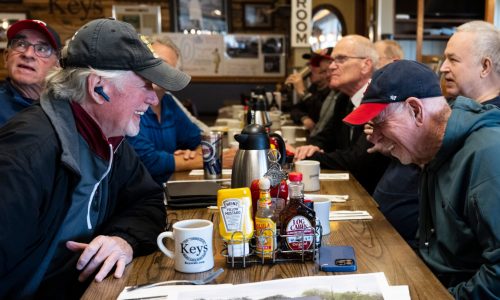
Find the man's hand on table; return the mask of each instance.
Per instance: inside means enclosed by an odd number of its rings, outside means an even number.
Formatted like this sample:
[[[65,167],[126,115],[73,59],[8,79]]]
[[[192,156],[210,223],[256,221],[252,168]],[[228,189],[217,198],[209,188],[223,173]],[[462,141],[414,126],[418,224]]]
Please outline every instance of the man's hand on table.
[[[195,156],[201,155],[201,150],[195,149],[196,150],[191,150],[188,149],[184,150],[176,150],[174,153],[175,156],[182,156],[184,160],[193,160],[197,157]]]
[[[297,147],[295,150],[294,162],[295,161],[297,161],[302,160],[313,155],[314,153],[318,152],[322,152],[324,151],[317,146],[311,145],[307,145],[305,146]]]
[[[95,281],[100,282],[104,279],[115,266],[114,277],[119,279],[123,275],[126,265],[132,261],[133,257],[133,251],[131,246],[122,238],[115,236],[108,236],[100,235],[93,239],[89,244],[72,241],[66,242],[66,247],[73,252],[78,252],[82,251],[76,266],[77,270],[82,271],[79,277],[79,281],[83,282],[99,268],[99,272],[95,276]]]

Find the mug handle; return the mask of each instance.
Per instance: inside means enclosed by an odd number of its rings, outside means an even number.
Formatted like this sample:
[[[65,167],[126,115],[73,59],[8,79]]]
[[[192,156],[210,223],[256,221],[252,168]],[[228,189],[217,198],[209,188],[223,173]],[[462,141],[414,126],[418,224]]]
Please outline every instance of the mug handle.
[[[166,255],[171,258],[174,258],[174,252],[167,249],[165,245],[163,243],[163,239],[165,238],[169,238],[173,240],[174,240],[173,232],[169,232],[163,232],[158,235],[157,240],[157,244],[161,251]]]

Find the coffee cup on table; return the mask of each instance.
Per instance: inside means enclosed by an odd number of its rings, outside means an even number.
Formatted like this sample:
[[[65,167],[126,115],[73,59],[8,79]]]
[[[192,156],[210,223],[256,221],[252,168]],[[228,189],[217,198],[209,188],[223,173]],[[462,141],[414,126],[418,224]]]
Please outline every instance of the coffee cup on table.
[[[313,207],[316,214],[316,217],[319,221],[321,225],[322,229],[322,235],[326,235],[330,233],[329,218],[329,214],[331,206],[331,200],[327,198],[323,197],[310,197],[313,202]]]
[[[157,238],[157,242],[158,246],[163,253],[174,260],[174,267],[176,271],[187,273],[194,273],[203,272],[212,269],[214,265],[213,248],[212,242],[213,232],[213,222],[201,219],[190,219],[177,222],[173,225],[173,231],[169,231],[160,233]],[[174,251],[168,250],[162,241],[166,238],[174,240]]]
[[[296,126],[281,126],[282,137],[285,139],[288,144],[295,144],[296,140]]]
[[[302,160],[294,163],[295,171],[303,174],[304,191],[308,192],[315,191],[320,191],[320,183],[319,179],[320,169],[320,164],[318,161],[308,160]]]
[[[232,145],[235,141],[237,143],[234,137],[236,134],[240,134],[242,130],[243,129],[237,128],[229,128],[228,131],[228,145]]]

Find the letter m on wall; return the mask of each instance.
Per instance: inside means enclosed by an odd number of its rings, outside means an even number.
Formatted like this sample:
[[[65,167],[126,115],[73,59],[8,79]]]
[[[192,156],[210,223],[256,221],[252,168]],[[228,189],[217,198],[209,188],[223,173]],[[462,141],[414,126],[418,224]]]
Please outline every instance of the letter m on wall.
[[[311,24],[312,4],[312,0],[292,0],[291,3],[292,7],[291,12],[291,47],[310,47],[309,39],[311,32]]]

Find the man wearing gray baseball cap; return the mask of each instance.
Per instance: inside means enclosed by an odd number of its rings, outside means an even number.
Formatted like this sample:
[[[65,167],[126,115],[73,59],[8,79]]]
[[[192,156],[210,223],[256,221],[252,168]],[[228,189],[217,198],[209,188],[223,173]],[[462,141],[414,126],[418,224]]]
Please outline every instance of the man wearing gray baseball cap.
[[[169,90],[183,89],[190,80],[189,76],[171,67],[156,57],[146,40],[141,38],[130,24],[111,19],[98,19],[88,23],[77,31],[62,54],[62,68],[50,74],[39,104],[30,107],[14,117],[0,129],[0,196],[0,229],[0,298],[78,298],[91,280],[102,281],[111,271],[116,279],[121,277],[126,266],[134,257],[151,253],[156,249],[156,236],[165,229],[166,219],[162,188],[156,184],[123,136],[137,135],[141,116],[150,106],[158,102],[153,83]]]

